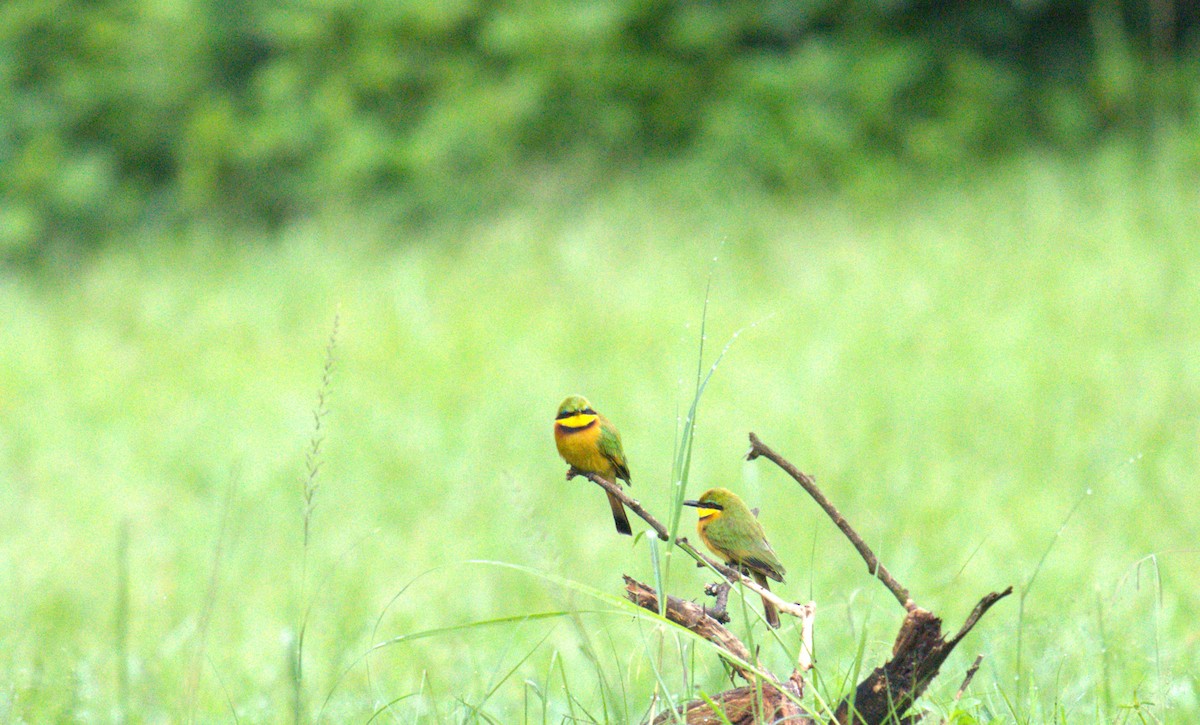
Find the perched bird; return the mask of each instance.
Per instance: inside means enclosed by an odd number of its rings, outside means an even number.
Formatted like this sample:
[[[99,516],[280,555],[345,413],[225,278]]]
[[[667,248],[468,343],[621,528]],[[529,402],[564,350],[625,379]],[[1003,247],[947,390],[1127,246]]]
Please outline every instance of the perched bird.
[[[574,469],[582,473],[593,473],[615,484],[618,478],[630,483],[630,474],[618,431],[608,420],[594,410],[588,400],[582,396],[572,395],[563,400],[559,407],[554,426],[555,440],[559,454]],[[624,507],[620,500],[608,492],[608,497],[617,531],[622,534],[631,535],[631,527]]]
[[[725,488],[714,488],[707,491],[697,500],[686,500],[684,504],[698,509],[699,518],[697,528],[699,536],[711,551],[724,559],[727,564],[749,572],[758,584],[765,589],[769,588],[767,578],[782,582],[786,572],[766,538],[763,528],[753,513],[737,495]],[[763,602],[765,617],[771,627],[778,628],[780,624],[777,608],[764,597]]]

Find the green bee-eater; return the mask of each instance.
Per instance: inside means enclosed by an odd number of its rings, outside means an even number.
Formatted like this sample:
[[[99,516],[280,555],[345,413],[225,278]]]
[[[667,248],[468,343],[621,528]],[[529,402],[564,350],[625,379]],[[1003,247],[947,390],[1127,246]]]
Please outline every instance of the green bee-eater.
[[[699,536],[711,551],[724,559],[728,565],[748,570],[758,584],[768,589],[767,577],[782,583],[786,572],[766,538],[763,528],[753,513],[737,495],[725,488],[714,488],[707,491],[697,500],[683,501],[684,505],[697,508],[699,516],[697,528]],[[771,627],[778,628],[780,624],[777,609],[767,599],[763,598],[765,618]]]
[[[611,422],[594,410],[588,400],[581,395],[567,396],[559,407],[554,426],[554,432],[557,449],[564,460],[575,469],[584,473],[594,473],[615,484],[620,479],[630,483],[630,474],[618,431]],[[611,494],[607,494],[617,531],[622,534],[631,535],[631,528],[623,503]]]

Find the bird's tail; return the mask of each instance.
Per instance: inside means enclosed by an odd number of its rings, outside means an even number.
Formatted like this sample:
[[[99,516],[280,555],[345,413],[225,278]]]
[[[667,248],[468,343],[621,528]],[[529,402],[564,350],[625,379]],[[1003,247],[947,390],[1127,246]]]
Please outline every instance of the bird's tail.
[[[780,628],[780,621],[778,611],[774,605],[764,597],[762,599],[765,617],[771,628]],[[753,575],[756,582],[765,589],[769,589],[768,581],[764,575],[754,570]]]
[[[618,532],[625,535],[633,535],[628,517],[624,507],[621,501],[611,493],[606,492],[610,505],[615,525]]]

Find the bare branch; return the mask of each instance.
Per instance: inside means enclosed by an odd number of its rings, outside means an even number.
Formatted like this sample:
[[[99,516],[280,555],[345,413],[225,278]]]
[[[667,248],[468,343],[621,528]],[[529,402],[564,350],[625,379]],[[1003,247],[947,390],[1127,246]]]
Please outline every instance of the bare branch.
[[[984,657],[984,654],[979,654],[971,666],[967,671],[964,679],[954,698],[955,702],[959,701],[970,684],[979,668]]]
[[[928,610],[917,607],[908,610],[893,647],[893,656],[887,663],[877,668],[859,684],[853,697],[843,700],[836,710],[834,722],[843,725],[886,722],[891,713],[904,713],[923,692],[937,675],[941,666],[956,646],[993,604],[1011,593],[1011,587],[1003,592],[987,594],[977,605],[958,635],[946,641],[941,633],[941,619]]]
[[[696,549],[685,537],[677,537],[673,543],[694,559],[717,571],[731,582],[740,583],[774,604],[778,610],[799,618],[805,616],[806,606],[784,600],[770,590],[760,585],[750,577],[744,575],[739,571],[715,560]],[[650,514],[621,487],[594,473],[587,473],[571,468],[568,472],[568,478],[583,476],[599,486],[617,498],[628,508],[649,524],[663,541],[670,541],[669,533],[665,526]]]
[[[948,641],[948,645],[952,647],[958,644],[961,639],[966,636],[980,619],[996,602],[1012,593],[1014,587],[1010,586],[1001,592],[992,592],[985,596],[976,606],[956,635]]]
[[[761,456],[766,457],[791,476],[817,503],[828,515],[855,547],[866,562],[869,573],[877,578],[887,587],[906,610],[910,610],[915,607],[907,589],[898,583],[880,562],[871,549],[816,485],[812,478],[800,471],[792,464],[763,443],[752,431],[749,435],[751,448],[745,459],[753,460]]]
[[[783,685],[784,689],[789,690],[798,698],[804,695],[804,674],[812,669],[814,664],[813,645],[813,629],[816,610],[815,603],[811,602],[806,605],[806,614],[801,620],[801,643],[796,666],[788,679]]]
[[[629,496],[622,487],[592,472],[584,472],[572,467],[568,471],[567,476],[568,480],[577,476],[582,476],[596,484],[620,500],[628,508],[649,524],[655,531],[659,539],[663,541],[670,541],[668,529],[652,515],[644,509],[638,501]]]
[[[954,638],[943,637],[940,617],[915,605],[908,593],[879,562],[874,553],[809,478],[750,433],[751,449],[747,458],[767,457],[794,478],[816,501],[859,551],[872,575],[879,579],[905,608],[906,614],[895,641],[891,660],[871,672],[850,695],[837,704],[832,722],[841,725],[875,725],[900,719],[931,683],[949,654],[996,602],[1012,593],[1012,587],[988,594],[978,603]],[[653,722],[677,721],[681,714],[686,723],[717,723],[714,707],[736,725],[786,719],[790,722],[811,723],[812,717],[793,705],[788,697],[804,694],[804,673],[813,666],[812,631],[815,606],[787,602],[739,572],[697,550],[684,536],[671,539],[668,529],[619,486],[599,476],[570,469],[568,477],[583,476],[600,486],[650,525],[660,539],[677,546],[703,566],[712,568],[732,583],[739,583],[774,604],[778,609],[800,619],[801,647],[794,671],[785,682],[772,675],[764,678],[734,664],[734,670],[753,685],[723,692],[708,701],[689,701],[679,712],[660,714]],[[712,609],[668,595],[666,611],[670,620],[708,639],[744,663],[751,659],[743,644],[717,621],[725,607],[729,584],[709,585],[705,592],[719,598]],[[657,612],[659,607],[658,592],[626,576],[627,596],[640,605]],[[962,685],[965,690],[978,666],[978,659]],[[916,722],[917,715],[901,722]]]

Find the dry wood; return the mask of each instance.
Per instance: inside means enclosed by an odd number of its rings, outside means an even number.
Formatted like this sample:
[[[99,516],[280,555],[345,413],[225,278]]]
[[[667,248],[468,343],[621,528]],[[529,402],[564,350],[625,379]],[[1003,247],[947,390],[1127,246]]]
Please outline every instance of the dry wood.
[[[893,657],[884,665],[877,668],[859,684],[853,697],[841,701],[835,713],[834,722],[840,725],[876,724],[886,722],[890,716],[896,720],[906,712],[937,675],[942,664],[960,641],[992,604],[1012,592],[1012,586],[1002,592],[989,594],[982,599],[957,635],[948,640],[942,637],[940,618],[927,610],[917,607],[910,609],[897,636],[893,649]],[[969,685],[969,678],[962,686]]]
[[[730,617],[727,611],[727,605],[729,594],[731,590],[731,584],[727,581],[708,583],[704,589],[706,595],[713,596],[715,600],[712,606],[705,606],[705,612],[710,616],[723,624],[729,623]]]
[[[707,613],[703,606],[668,594],[665,612],[666,618],[710,641],[742,661],[751,664],[753,659],[747,647],[734,635],[718,621]],[[654,589],[625,574],[626,597],[637,605],[656,613],[661,610],[658,596]],[[756,675],[733,660],[727,660],[736,673],[748,681],[756,680]]]
[[[812,725],[813,721],[781,691],[785,689],[797,697],[803,694],[803,683],[799,666],[786,683],[782,683],[772,675],[764,678],[731,660],[727,660],[735,673],[752,684],[720,693],[712,698],[729,722],[741,725],[784,720],[795,725]],[[666,610],[666,618],[705,638],[745,662],[752,662],[751,656],[744,644],[709,613],[707,608],[668,594]],[[625,575],[626,597],[640,606],[657,613],[659,609],[659,599],[653,588]],[[724,722],[702,698],[684,704],[683,712],[685,723],[720,723]],[[657,716],[655,723],[673,722],[674,716],[669,712]],[[811,615],[804,620],[804,631],[811,633]],[[714,586],[714,593],[721,591],[728,592],[728,584]]]
[[[878,724],[890,718],[897,722],[928,686],[947,657],[992,605],[1012,592],[1011,586],[1001,592],[989,593],[978,603],[957,634],[947,640],[942,635],[940,618],[915,604],[908,592],[887,570],[849,523],[824,495],[811,478],[762,442],[754,433],[749,433],[751,449],[747,456],[749,461],[761,456],[770,460],[791,476],[822,508],[852,543],[866,562],[870,573],[881,581],[905,608],[906,616],[895,641],[891,660],[876,669],[858,685],[854,694],[838,704],[833,721],[839,725]]]
[[[755,725],[759,723],[786,723],[790,725],[814,725],[815,721],[808,716],[776,687],[769,684],[764,684],[760,687],[744,686],[723,692],[711,698],[721,713],[717,714],[705,700],[692,700],[684,707],[683,718],[686,725],[722,725],[727,721],[735,725]],[[657,716],[653,721],[653,725],[663,725],[676,722],[674,713],[668,711]]]
[[[751,449],[746,459],[766,457],[791,476],[825,511],[862,556],[872,576],[878,579],[905,608],[906,615],[895,640],[892,659],[868,675],[837,707],[830,725],[879,725],[904,719],[913,702],[923,693],[953,650],[995,603],[1012,593],[1012,587],[983,596],[954,637],[944,638],[939,617],[915,604],[908,592],[881,563],[869,547],[809,477],[750,433]],[[723,717],[736,725],[781,722],[810,725],[815,721],[800,709],[784,691],[796,696],[803,694],[803,673],[812,667],[812,629],[815,606],[787,602],[744,575],[696,550],[683,536],[671,541],[699,562],[720,572],[729,582],[739,583],[771,601],[781,610],[801,619],[802,644],[798,664],[787,681],[762,677],[729,660],[735,671],[752,684],[723,692],[711,698],[723,715],[718,715],[705,700],[691,701],[683,707],[684,720],[691,725],[724,723]],[[712,609],[668,595],[666,611],[669,620],[699,634],[742,661],[751,662],[749,651],[717,618],[724,616],[728,585],[709,585],[705,592],[718,597]],[[583,476],[605,489],[651,526],[661,540],[671,542],[669,530],[620,487],[595,474],[583,473],[572,468],[566,476]],[[627,597],[649,610],[659,611],[658,594],[651,588],[626,576]],[[675,714],[667,712],[655,718],[655,724],[673,721]],[[977,659],[959,691],[965,690],[979,664]]]

